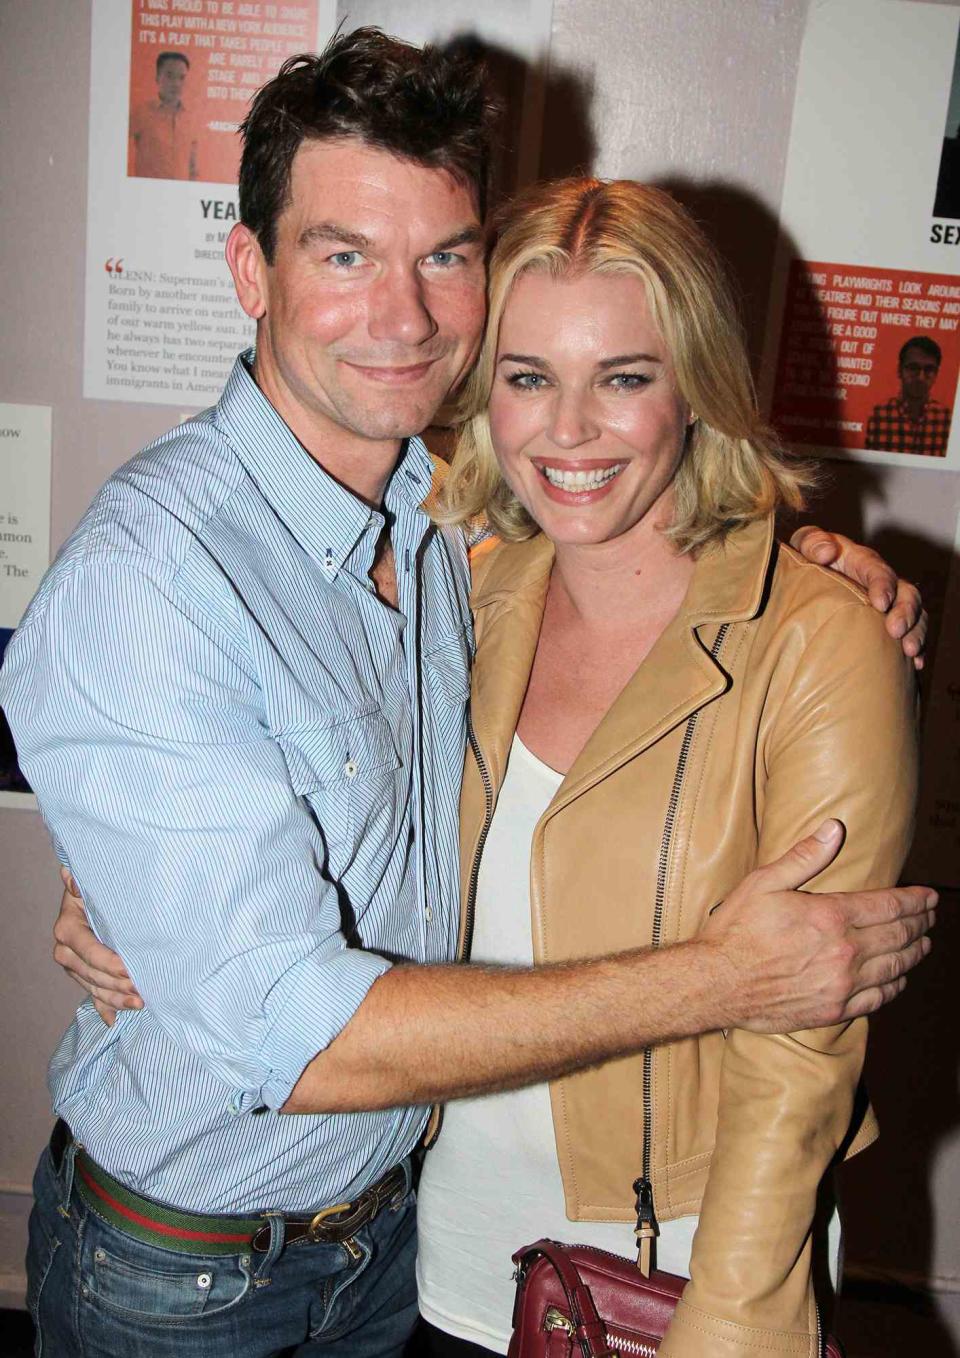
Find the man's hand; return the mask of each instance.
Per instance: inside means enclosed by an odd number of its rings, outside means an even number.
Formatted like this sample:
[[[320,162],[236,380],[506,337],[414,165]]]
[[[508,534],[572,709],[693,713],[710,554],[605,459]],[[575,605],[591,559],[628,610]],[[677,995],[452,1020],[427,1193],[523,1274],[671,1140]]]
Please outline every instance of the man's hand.
[[[67,868],[62,868],[61,877],[65,888],[58,917],[54,926],[54,960],[90,995],[101,1018],[110,1026],[114,1023],[118,1010],[125,1008],[140,1009],[143,1003],[119,956],[97,940],[88,923],[80,893]]]
[[[765,1032],[794,1031],[830,1025],[873,1012],[900,993],[906,983],[906,975],[931,949],[926,933],[933,926],[938,895],[928,888],[911,887],[848,893],[799,894],[796,890],[823,870],[835,857],[843,841],[843,826],[831,819],[775,862],[753,871],[712,914],[699,937],[716,945],[736,980],[729,990],[736,998],[726,1026]]]
[[[877,552],[842,535],[808,525],[798,529],[791,538],[791,545],[809,561],[831,568],[853,580],[865,590],[873,607],[886,615],[886,627],[889,634],[900,641],[905,654],[913,658],[915,669],[923,669],[928,619],[917,587],[897,577],[895,572]]]

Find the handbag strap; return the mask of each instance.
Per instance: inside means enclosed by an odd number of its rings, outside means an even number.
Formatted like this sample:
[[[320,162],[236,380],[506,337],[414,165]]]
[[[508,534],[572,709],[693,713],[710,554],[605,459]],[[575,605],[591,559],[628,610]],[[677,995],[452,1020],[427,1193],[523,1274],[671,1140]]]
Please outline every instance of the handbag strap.
[[[553,1240],[543,1238],[513,1255],[513,1261],[522,1275],[537,1256],[544,1257],[556,1272],[570,1309],[575,1337],[580,1346],[584,1358],[617,1358],[617,1354],[607,1343],[606,1333],[590,1292],[563,1247]]]

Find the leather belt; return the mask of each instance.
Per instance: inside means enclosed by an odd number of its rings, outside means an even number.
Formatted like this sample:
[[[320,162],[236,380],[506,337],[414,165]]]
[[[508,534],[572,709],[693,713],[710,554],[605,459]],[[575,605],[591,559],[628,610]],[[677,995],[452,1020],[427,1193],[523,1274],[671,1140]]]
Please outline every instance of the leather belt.
[[[257,1252],[267,1252],[271,1239],[271,1218],[282,1218],[286,1245],[302,1242],[344,1244],[355,1258],[360,1254],[352,1240],[358,1230],[373,1220],[383,1208],[404,1196],[410,1179],[405,1162],[396,1166],[352,1201],[334,1204],[305,1216],[263,1212],[255,1216],[237,1217],[205,1215],[175,1210],[133,1192],[97,1165],[82,1147],[78,1146],[75,1162],[75,1185],[80,1196],[93,1211],[127,1234],[148,1243],[179,1252],[208,1255],[236,1254],[247,1248]],[[49,1145],[56,1170],[73,1137],[62,1119],[56,1125]]]

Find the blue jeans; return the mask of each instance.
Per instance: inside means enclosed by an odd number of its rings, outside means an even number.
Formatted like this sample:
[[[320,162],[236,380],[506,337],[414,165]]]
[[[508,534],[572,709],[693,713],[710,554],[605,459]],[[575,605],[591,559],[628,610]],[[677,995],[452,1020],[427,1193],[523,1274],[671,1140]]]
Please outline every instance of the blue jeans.
[[[141,1243],[104,1221],[79,1198],[73,1187],[75,1147],[68,1147],[58,1173],[46,1148],[36,1171],[27,1260],[28,1304],[36,1329],[36,1358],[304,1358],[400,1358],[417,1318],[415,1271],[415,1201],[413,1191],[383,1211],[354,1237],[360,1256],[355,1260],[344,1245],[296,1242],[285,1248],[283,1218],[272,1215],[270,1245],[267,1252],[208,1257],[189,1255]]]

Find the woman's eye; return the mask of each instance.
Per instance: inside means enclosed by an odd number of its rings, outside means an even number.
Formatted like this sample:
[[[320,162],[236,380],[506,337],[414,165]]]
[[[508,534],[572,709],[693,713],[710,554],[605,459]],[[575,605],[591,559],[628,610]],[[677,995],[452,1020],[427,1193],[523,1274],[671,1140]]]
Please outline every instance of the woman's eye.
[[[532,371],[528,372],[517,372],[509,375],[506,380],[512,387],[522,390],[539,390],[546,384],[547,380],[544,374]]]
[[[354,268],[362,261],[363,257],[360,251],[354,250],[336,252],[329,260],[337,267],[345,269]]]
[[[629,391],[640,389],[649,384],[652,379],[647,374],[627,373],[617,373],[608,378],[608,384],[616,390]]]

